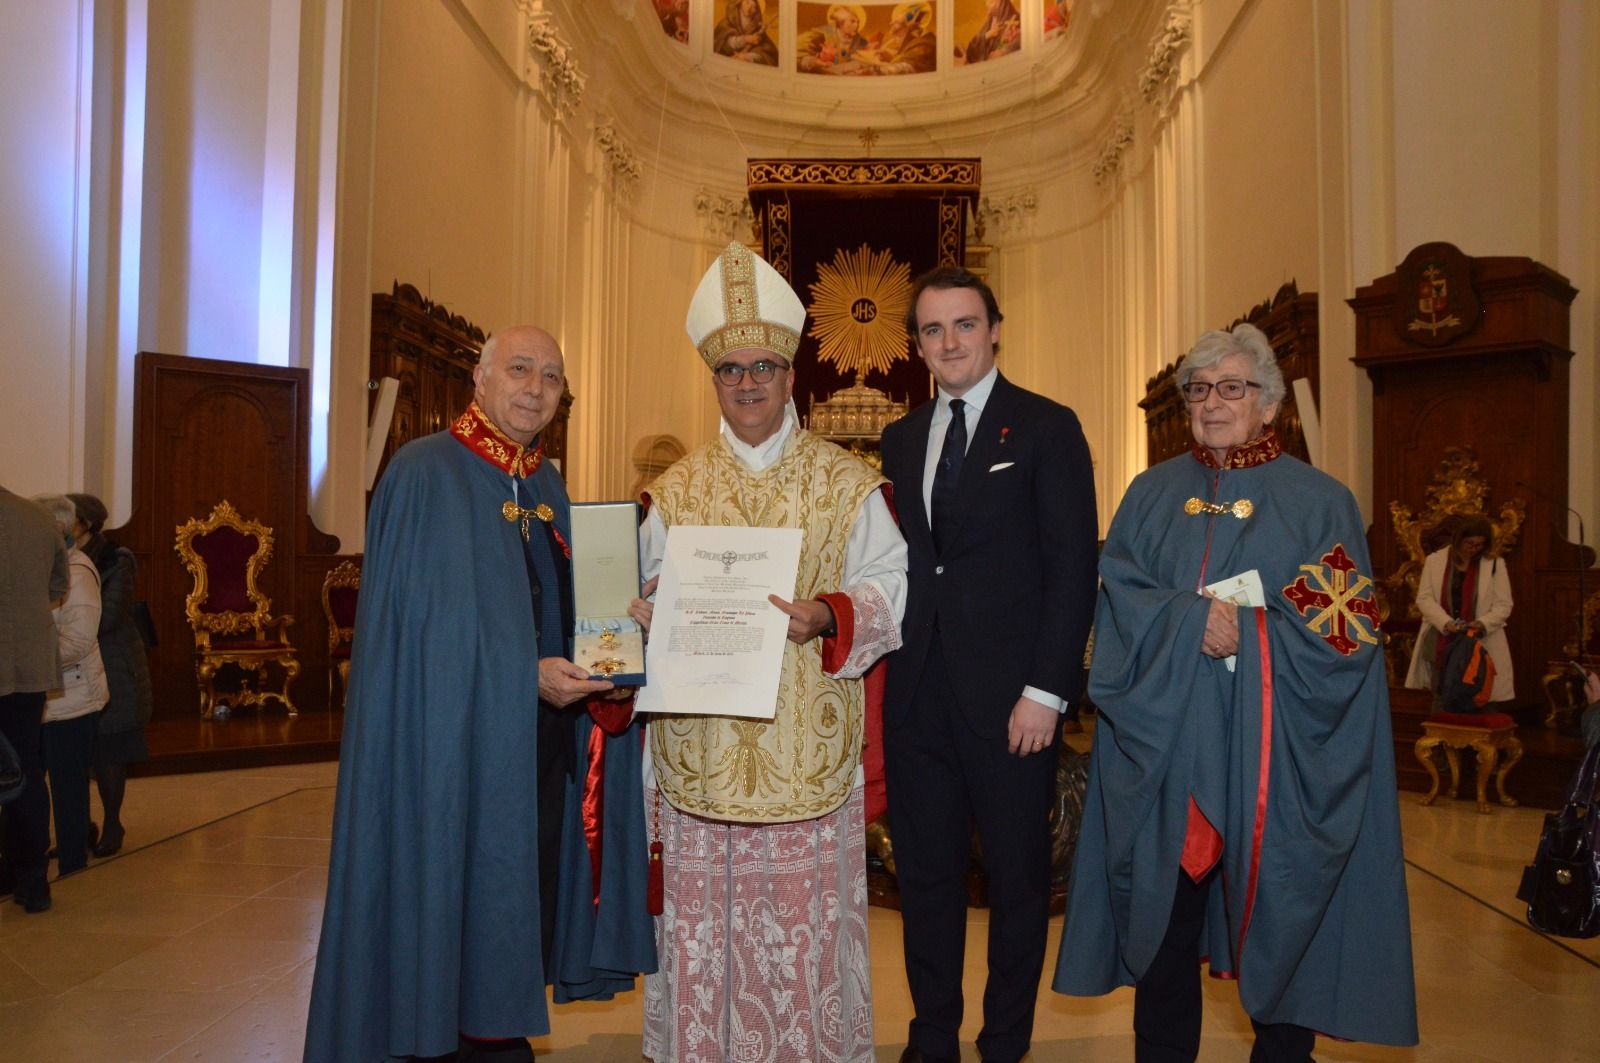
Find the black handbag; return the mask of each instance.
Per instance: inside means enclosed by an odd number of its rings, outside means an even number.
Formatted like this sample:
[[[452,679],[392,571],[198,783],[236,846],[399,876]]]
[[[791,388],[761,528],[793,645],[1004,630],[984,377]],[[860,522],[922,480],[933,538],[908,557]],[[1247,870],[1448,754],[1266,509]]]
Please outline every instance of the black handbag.
[[[0,735],[0,805],[9,804],[20,795],[26,782],[19,756],[14,748],[2,733]]]
[[[1527,903],[1527,922],[1537,930],[1553,935],[1586,939],[1600,935],[1600,828],[1600,811],[1595,798],[1596,775],[1600,765],[1600,746],[1589,747],[1562,812],[1547,814],[1533,864],[1525,869],[1517,897]]]

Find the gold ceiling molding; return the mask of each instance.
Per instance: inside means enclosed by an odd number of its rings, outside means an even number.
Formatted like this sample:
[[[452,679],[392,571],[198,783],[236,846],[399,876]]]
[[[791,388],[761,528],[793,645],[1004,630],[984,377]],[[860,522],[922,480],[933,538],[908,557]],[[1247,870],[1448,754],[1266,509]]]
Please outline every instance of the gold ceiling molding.
[[[819,358],[859,377],[873,371],[886,372],[898,360],[910,360],[903,319],[909,306],[911,283],[909,264],[895,261],[891,250],[876,251],[864,242],[856,251],[839,248],[831,262],[818,264],[818,280],[808,286],[813,300],[809,308],[813,323],[809,333],[819,341]]]
[[[981,165],[978,159],[929,160],[890,160],[753,160],[748,164],[747,183],[749,188],[771,190],[849,185],[854,186],[944,188],[976,194],[980,183]]]

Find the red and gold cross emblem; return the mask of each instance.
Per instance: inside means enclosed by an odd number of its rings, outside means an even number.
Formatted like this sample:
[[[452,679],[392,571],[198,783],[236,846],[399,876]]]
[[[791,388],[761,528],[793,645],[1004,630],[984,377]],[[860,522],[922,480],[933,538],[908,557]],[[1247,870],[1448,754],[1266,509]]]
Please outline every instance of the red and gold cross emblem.
[[[1362,644],[1378,645],[1379,614],[1377,605],[1370,593],[1372,579],[1356,572],[1356,566],[1339,543],[1316,564],[1299,565],[1302,574],[1282,591],[1300,614],[1310,616],[1307,626],[1345,656],[1353,655]]]

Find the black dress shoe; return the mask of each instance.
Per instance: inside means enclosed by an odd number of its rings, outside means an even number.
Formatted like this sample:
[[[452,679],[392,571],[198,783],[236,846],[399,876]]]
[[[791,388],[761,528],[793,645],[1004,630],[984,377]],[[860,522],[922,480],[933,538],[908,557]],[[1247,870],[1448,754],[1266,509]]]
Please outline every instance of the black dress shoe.
[[[38,914],[49,910],[52,905],[51,893],[47,882],[43,882],[31,888],[24,887],[19,884],[13,897],[14,903],[21,905],[27,914]]]
[[[107,858],[120,851],[125,837],[125,832],[120,824],[114,827],[108,825],[97,844],[92,845],[92,853],[97,858]]]
[[[943,1057],[932,1056],[913,1046],[908,1046],[902,1053],[899,1059],[899,1063],[959,1063],[959,1060],[947,1059]]]
[[[531,1063],[536,1058],[527,1039],[512,1039],[494,1040],[472,1039],[462,1036],[456,1057],[459,1063]]]

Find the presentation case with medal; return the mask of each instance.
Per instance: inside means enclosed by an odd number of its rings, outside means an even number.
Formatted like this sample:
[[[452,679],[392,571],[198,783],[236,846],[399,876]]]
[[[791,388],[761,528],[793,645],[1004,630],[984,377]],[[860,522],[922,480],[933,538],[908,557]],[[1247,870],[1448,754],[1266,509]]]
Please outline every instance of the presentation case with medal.
[[[643,686],[646,672],[643,630],[628,614],[628,604],[639,595],[642,586],[638,533],[640,510],[636,502],[605,502],[597,503],[574,503],[571,508],[574,611],[575,623],[572,661],[590,671],[592,679],[608,679],[620,686]]]

